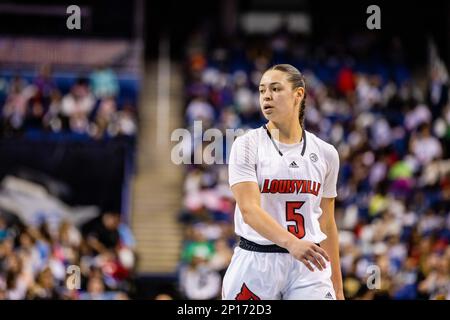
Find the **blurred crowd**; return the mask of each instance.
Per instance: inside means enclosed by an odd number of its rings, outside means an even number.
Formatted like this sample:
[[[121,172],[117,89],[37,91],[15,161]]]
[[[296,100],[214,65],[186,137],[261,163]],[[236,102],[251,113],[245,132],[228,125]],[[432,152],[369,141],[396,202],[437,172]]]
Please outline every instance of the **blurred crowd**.
[[[27,225],[11,215],[0,214],[0,299],[17,300],[25,299],[40,300],[112,300],[129,299],[134,291],[133,279],[135,266],[134,239],[128,226],[120,222],[120,214],[113,212],[107,212],[80,228],[66,220],[56,225],[44,220],[34,225]]]
[[[335,213],[340,233],[340,253],[346,299],[450,299],[450,110],[448,73],[435,51],[430,50],[430,60],[422,63],[421,73],[409,65],[400,39],[394,38],[383,48],[372,35],[354,34],[344,43],[330,38],[314,46],[308,39],[282,33],[267,37],[239,38],[227,43],[208,38],[205,33],[194,33],[188,49],[185,67],[186,99],[185,119],[186,127],[193,132],[193,121],[201,120],[203,129],[217,128],[225,134],[225,129],[258,127],[265,122],[260,111],[257,88],[263,72],[275,63],[291,63],[306,76],[307,94],[305,128],[335,146],[340,156],[340,170]],[[184,189],[184,201],[180,219],[186,229],[179,273],[179,289],[186,299],[220,299],[221,280],[230,260],[236,240],[233,230],[234,201],[228,185],[227,165],[187,165]],[[203,150],[206,145],[200,136],[194,136],[198,143],[191,156]]]
[[[121,222],[120,213],[107,211],[100,215],[93,214],[90,220],[79,223],[82,210],[75,210],[30,181],[9,178],[2,181],[0,189],[0,300],[43,299],[106,300],[132,298],[135,291],[135,241],[129,227]],[[35,77],[20,73],[14,76],[0,75],[0,139],[19,137],[29,138],[38,137],[59,137],[63,140],[78,137],[97,140],[121,136],[134,137],[137,131],[136,110],[132,102],[121,97],[118,77],[111,68],[102,65],[86,78],[72,79],[53,76],[49,65],[41,65]],[[6,181],[14,181],[8,185],[15,187],[8,189]]]
[[[41,65],[37,74],[28,80],[19,73],[10,78],[5,77],[0,79],[0,137],[20,136],[37,132],[47,132],[55,134],[73,133],[95,139],[101,139],[106,137],[125,136],[134,136],[137,130],[136,117],[136,109],[130,101],[124,101],[119,105],[118,99],[120,92],[119,82],[115,73],[112,69],[106,66],[100,66],[87,77],[75,79],[68,91],[64,92],[58,82],[52,75],[52,71],[50,65]]]

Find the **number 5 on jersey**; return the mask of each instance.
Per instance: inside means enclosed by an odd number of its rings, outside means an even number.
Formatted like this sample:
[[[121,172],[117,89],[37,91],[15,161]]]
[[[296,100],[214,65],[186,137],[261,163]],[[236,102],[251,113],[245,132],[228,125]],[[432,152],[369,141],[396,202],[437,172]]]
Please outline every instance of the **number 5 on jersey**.
[[[294,202],[286,202],[286,221],[289,222],[293,222],[296,224],[292,225],[288,225],[287,228],[290,233],[294,234],[297,238],[301,239],[305,236],[305,232],[304,219],[303,215],[295,211],[301,208],[305,202],[306,201],[296,201]]]

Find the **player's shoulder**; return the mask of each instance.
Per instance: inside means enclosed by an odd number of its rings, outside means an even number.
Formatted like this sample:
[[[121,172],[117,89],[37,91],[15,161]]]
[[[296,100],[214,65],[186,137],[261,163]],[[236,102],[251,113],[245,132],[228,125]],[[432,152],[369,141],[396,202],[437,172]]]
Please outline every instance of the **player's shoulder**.
[[[339,158],[337,150],[334,145],[331,144],[318,137],[318,136],[311,132],[305,130],[308,138],[310,139],[306,143],[310,143],[316,146],[319,151],[319,152],[323,154],[327,160],[335,160]]]
[[[260,127],[261,128],[250,129],[246,130],[243,134],[239,135],[234,141],[234,143],[241,144],[257,145],[261,132],[262,128]]]

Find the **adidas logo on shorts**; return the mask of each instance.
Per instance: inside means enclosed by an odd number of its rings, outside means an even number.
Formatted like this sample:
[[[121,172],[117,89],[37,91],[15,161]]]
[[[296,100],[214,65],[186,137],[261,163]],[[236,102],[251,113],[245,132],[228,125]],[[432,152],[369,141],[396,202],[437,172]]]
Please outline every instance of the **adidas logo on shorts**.
[[[325,297],[325,299],[333,299],[333,297],[331,293],[329,292],[328,291]]]
[[[292,162],[289,166],[289,168],[299,168],[299,166],[295,163],[297,162],[293,161]]]

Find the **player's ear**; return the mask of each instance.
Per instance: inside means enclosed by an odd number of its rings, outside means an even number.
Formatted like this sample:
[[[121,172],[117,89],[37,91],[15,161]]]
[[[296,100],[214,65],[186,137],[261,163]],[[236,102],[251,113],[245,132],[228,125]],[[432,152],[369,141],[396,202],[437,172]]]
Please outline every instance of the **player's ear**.
[[[303,98],[304,94],[304,88],[300,87],[296,89],[296,98],[300,99],[301,100]]]

